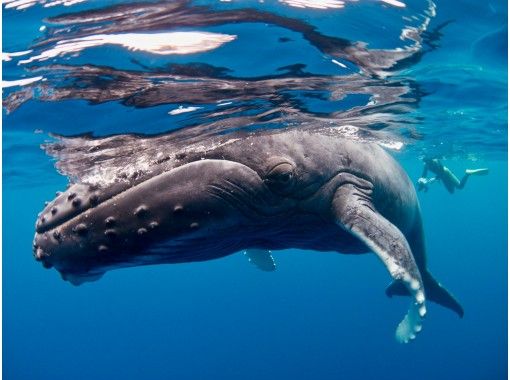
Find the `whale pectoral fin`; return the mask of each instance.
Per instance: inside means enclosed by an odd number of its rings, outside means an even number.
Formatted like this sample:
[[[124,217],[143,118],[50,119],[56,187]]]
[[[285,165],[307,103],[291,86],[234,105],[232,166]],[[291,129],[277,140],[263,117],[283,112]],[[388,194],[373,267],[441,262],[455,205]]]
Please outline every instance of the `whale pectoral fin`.
[[[81,275],[65,274],[61,274],[61,276],[65,281],[69,281],[72,285],[77,286],[79,286],[87,282],[92,282],[97,281],[103,277],[104,273],[96,273],[98,274]]]
[[[267,271],[268,272],[276,270],[275,262],[272,256],[271,251],[267,250],[255,249],[248,249],[244,251],[244,255],[247,256],[248,260],[257,267],[263,271]]]
[[[337,224],[360,240],[379,257],[386,267],[393,279],[403,283],[413,298],[409,311],[396,330],[396,339],[403,344],[416,337],[416,333],[421,331],[423,318],[426,312],[424,287],[422,281],[421,276],[408,243],[406,239],[399,229],[376,211],[371,200],[371,186],[359,186],[349,183],[343,185],[336,191],[332,205],[332,210]]]

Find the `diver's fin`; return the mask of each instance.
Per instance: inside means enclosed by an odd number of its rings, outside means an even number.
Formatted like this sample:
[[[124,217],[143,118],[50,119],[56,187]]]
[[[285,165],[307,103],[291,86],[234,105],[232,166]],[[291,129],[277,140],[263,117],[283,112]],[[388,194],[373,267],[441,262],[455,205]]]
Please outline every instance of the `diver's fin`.
[[[372,185],[367,181],[357,178],[343,185],[336,191],[333,201],[332,208],[337,224],[358,238],[382,260],[393,279],[403,281],[408,291],[414,298],[407,314],[397,328],[396,333],[396,339],[402,343],[406,343],[415,338],[417,333],[421,331],[423,318],[426,312],[424,287],[422,281],[421,276],[407,241],[400,230],[376,211],[371,201]]]
[[[467,169],[465,170],[465,174],[470,175],[486,175],[489,173],[489,169],[487,168],[483,168],[481,169]]]
[[[276,267],[275,262],[271,254],[271,251],[267,250],[255,249],[248,249],[244,251],[244,255],[248,257],[249,262],[250,262],[263,271],[275,271]]]
[[[463,308],[453,295],[438,282],[437,282],[427,270],[422,275],[424,285],[427,299],[445,307],[453,311],[458,314],[461,319],[464,314]],[[394,281],[386,288],[386,293],[389,297],[396,296],[409,296],[410,294],[407,289],[401,281]]]

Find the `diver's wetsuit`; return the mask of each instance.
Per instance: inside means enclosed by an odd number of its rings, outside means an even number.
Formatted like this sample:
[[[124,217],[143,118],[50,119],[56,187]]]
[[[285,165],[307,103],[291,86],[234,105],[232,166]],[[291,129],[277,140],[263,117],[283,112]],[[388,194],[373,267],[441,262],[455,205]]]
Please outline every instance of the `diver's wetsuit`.
[[[465,174],[460,181],[453,173],[436,158],[432,159],[428,158],[423,160],[425,164],[422,175],[420,179],[426,178],[426,176],[429,170],[435,174],[435,180],[439,180],[443,183],[446,188],[450,193],[454,193],[455,189],[463,189],[470,175],[476,174],[477,175],[484,175],[488,173],[488,169],[484,169],[466,170]],[[425,185],[420,185],[419,190],[424,189],[426,192],[427,188],[426,186],[427,182],[425,182]]]

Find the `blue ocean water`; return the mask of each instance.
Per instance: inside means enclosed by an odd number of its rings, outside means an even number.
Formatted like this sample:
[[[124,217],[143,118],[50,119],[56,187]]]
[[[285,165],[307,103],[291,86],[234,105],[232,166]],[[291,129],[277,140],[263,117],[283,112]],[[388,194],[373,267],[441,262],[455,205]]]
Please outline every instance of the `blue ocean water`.
[[[415,1],[393,2],[371,1],[205,2],[135,2],[107,1],[57,2],[29,0],[3,2],[3,53],[3,102],[3,375],[5,379],[286,379],[502,379],[507,377],[507,230],[508,188],[507,133],[507,4],[500,1]],[[55,270],[44,270],[31,254],[36,215],[69,181],[54,166],[67,158],[47,155],[40,145],[54,140],[51,134],[74,136],[90,133],[95,139],[122,134],[176,136],[176,145],[195,144],[205,137],[242,130],[286,128],[333,128],[387,146],[414,181],[421,175],[424,155],[438,156],[458,176],[467,168],[490,168],[489,176],[470,178],[465,189],[450,195],[438,182],[427,193],[420,192],[430,271],[459,298],[465,310],[464,319],[430,302],[423,330],[412,344],[398,344],[392,335],[409,301],[385,296],[384,290],[391,278],[374,255],[345,255],[292,250],[274,252],[277,272],[258,272],[241,253],[218,260],[196,263],[139,267],[110,271],[99,281],[75,287],[63,281]],[[210,33],[189,51],[162,52],[172,35],[151,50],[148,40],[137,46],[135,33],[165,33],[173,31]],[[147,154],[135,140],[123,165],[137,165],[130,158]],[[58,167],[61,172],[76,176],[83,175],[84,165]],[[123,38],[102,44],[96,42],[115,34]],[[172,49],[185,49],[176,42]]]

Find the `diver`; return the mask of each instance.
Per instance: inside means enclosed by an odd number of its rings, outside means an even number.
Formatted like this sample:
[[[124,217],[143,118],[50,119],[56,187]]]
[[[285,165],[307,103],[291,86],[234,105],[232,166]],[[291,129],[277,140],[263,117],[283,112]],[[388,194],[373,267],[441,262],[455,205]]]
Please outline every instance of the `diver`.
[[[424,168],[421,177],[417,180],[418,190],[428,192],[428,185],[437,181],[441,181],[450,193],[454,193],[455,189],[463,189],[468,179],[472,175],[487,175],[490,170],[486,168],[478,169],[466,169],[463,177],[460,181],[447,167],[443,165],[439,159],[435,158],[424,158]],[[430,179],[426,177],[429,170],[436,175]]]

